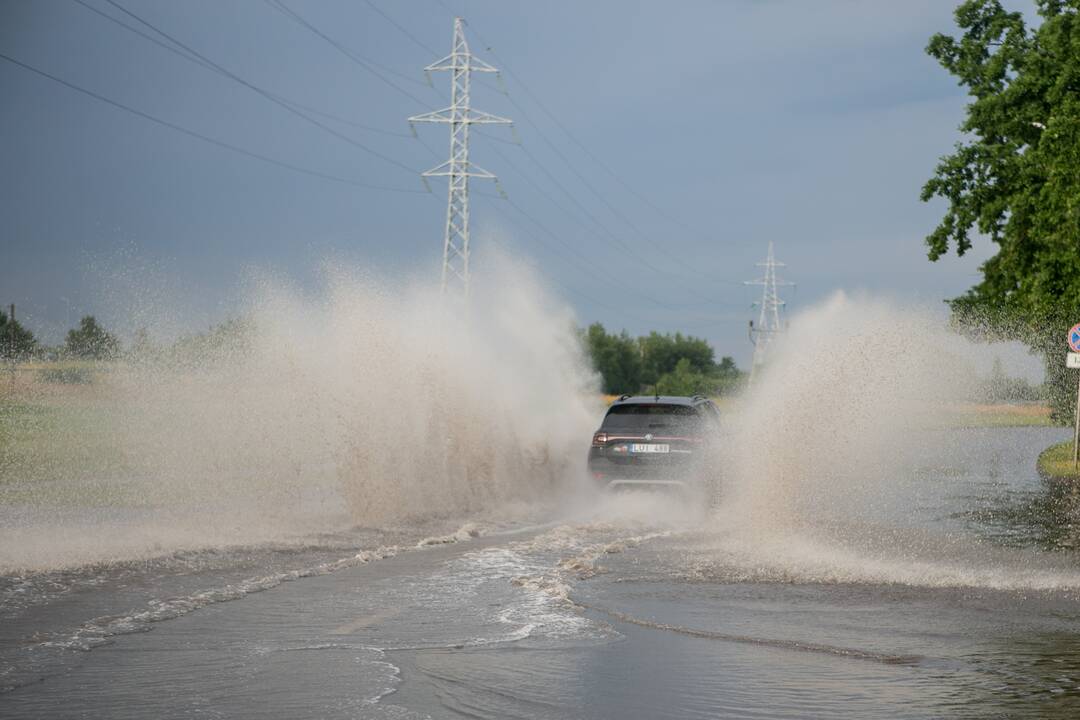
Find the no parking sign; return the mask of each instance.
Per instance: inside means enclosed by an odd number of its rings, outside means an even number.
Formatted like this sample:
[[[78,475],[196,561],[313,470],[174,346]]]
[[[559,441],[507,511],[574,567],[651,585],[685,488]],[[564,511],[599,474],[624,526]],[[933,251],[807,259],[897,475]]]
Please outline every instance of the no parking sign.
[[[1072,352],[1067,353],[1067,358],[1066,366],[1071,369],[1080,369],[1080,322],[1069,330],[1067,337],[1067,342]]]
[[[1068,343],[1071,349],[1075,353],[1080,353],[1080,322],[1071,328],[1068,334]]]

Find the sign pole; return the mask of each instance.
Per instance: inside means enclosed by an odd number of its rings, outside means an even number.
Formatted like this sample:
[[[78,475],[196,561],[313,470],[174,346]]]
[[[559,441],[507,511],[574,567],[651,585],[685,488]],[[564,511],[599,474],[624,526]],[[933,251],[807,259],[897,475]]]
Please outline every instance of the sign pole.
[[[1080,378],[1078,378],[1077,403],[1075,418],[1073,455],[1074,469],[1080,469]]]
[[[1069,331],[1067,335],[1067,342],[1071,351],[1067,356],[1066,368],[1080,369],[1080,323],[1076,323]],[[1074,423],[1073,461],[1075,470],[1080,468],[1080,378],[1078,378],[1077,387],[1077,402]]]

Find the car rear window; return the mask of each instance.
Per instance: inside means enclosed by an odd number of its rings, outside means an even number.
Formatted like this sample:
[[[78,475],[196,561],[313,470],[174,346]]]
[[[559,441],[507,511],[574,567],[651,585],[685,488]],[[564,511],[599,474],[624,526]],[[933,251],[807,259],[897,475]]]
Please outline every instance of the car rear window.
[[[647,404],[626,404],[613,406],[603,420],[602,430],[689,430],[697,427],[700,422],[700,416],[695,408],[683,405],[658,404],[651,403]]]

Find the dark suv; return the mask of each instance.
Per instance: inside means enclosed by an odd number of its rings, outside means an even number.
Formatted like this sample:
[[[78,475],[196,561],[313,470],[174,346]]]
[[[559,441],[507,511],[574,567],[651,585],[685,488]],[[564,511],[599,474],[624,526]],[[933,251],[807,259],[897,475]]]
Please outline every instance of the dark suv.
[[[721,416],[714,403],[705,397],[659,396],[631,396],[624,395],[610,406],[598,431],[594,434],[588,460],[589,473],[599,485],[612,489],[639,486],[699,486],[710,469],[710,462],[715,449],[713,441],[719,436]]]

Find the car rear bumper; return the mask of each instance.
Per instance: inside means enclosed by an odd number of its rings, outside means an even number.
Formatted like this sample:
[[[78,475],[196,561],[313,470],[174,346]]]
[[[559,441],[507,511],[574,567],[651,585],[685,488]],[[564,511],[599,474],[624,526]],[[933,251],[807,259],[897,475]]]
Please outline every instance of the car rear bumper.
[[[589,473],[596,485],[610,489],[640,487],[681,487],[691,485],[700,474],[700,466],[696,458],[686,455],[664,458],[629,458],[618,461],[613,461],[594,452],[590,456],[588,464]]]

